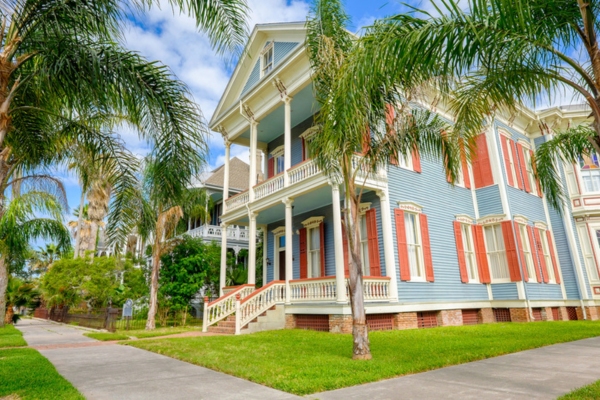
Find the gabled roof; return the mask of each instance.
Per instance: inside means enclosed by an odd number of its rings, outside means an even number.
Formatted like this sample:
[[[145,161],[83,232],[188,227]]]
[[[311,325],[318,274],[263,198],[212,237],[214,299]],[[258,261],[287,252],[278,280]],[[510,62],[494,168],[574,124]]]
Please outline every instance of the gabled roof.
[[[242,54],[223,94],[211,118],[209,125],[212,127],[220,115],[234,106],[238,106],[240,98],[250,89],[252,85],[248,85],[248,81],[251,76],[259,73],[255,68],[266,43],[271,41],[275,43],[285,44],[285,51],[291,53],[304,43],[306,35],[306,22],[297,22],[279,23],[259,24],[255,25]],[[258,81],[263,80],[259,76]],[[258,78],[253,76],[253,80]]]
[[[249,170],[250,166],[246,163],[235,156],[234,158],[230,160],[229,167],[229,186],[230,190],[244,191],[249,188]],[[224,165],[221,166],[212,171],[209,177],[204,182],[204,187],[222,188],[224,181]]]

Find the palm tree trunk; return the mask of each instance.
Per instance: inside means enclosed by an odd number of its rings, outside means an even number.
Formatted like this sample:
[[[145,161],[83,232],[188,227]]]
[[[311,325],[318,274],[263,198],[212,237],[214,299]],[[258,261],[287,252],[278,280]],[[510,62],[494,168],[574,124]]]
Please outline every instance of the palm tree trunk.
[[[90,226],[91,231],[90,232],[90,236],[89,245],[91,247],[87,250],[91,250],[91,259],[93,259],[96,253],[97,249],[97,240],[99,228],[99,225],[97,221],[92,220]]]
[[[350,247],[350,254],[351,258],[349,272],[350,300],[353,322],[352,335],[353,333],[353,359],[358,359],[367,360],[372,358],[370,347],[364,302],[362,266],[359,237],[358,215],[359,197],[356,192],[354,183],[350,182],[346,194],[346,204],[350,206],[346,216],[346,230]]]
[[[147,330],[151,330],[155,329],[155,318],[158,307],[158,281],[160,266],[160,247],[161,237],[156,229],[152,257],[152,268],[151,279],[150,296],[148,317],[145,329]]]
[[[81,238],[80,240],[83,220],[83,213],[85,198],[85,191],[82,185],[82,190],[80,200],[79,214],[78,218],[77,231],[75,247],[74,258],[78,258],[80,256],[80,252]]]
[[[14,310],[12,305],[11,304],[7,304],[6,309],[6,311],[4,319],[4,323],[7,324],[12,324],[13,322]]]
[[[7,266],[5,262],[5,257],[0,257],[0,328],[4,327],[5,316],[6,314],[6,294],[8,283],[8,273]]]

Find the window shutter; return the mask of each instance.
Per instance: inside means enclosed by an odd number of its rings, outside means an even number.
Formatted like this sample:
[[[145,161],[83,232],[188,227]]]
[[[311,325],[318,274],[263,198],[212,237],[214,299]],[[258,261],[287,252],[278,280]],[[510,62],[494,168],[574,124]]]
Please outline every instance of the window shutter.
[[[425,272],[426,279],[429,283],[434,281],[434,275],[429,234],[427,218],[426,214],[419,214],[420,222],[422,244]]]
[[[406,281],[410,280],[410,273],[408,253],[408,248],[406,238],[406,231],[404,219],[404,211],[400,209],[395,209],[394,211],[395,217],[397,242],[399,263],[400,273],[400,279]]]
[[[505,166],[505,170],[507,178],[508,184],[511,186],[516,186],[515,182],[513,182],[513,176],[510,167],[510,160],[509,151],[508,147],[509,139],[502,135],[500,135],[502,152]],[[514,161],[514,156],[513,159]]]
[[[307,279],[307,266],[308,262],[307,255],[307,229],[302,227],[299,231],[299,238],[300,256],[299,254],[300,260],[300,279]]]
[[[534,174],[536,181],[537,192],[540,197],[542,197],[542,192],[540,183],[539,179],[537,175],[537,170],[535,162],[535,155],[533,151],[534,150],[529,150],[530,152],[530,158],[532,165],[532,170]]]
[[[472,163],[474,175],[474,182],[475,188],[480,188],[494,184],[492,172],[488,150],[486,137],[484,133],[481,134],[476,137],[476,153]]]
[[[520,163],[521,165],[519,154],[517,150],[516,143],[512,140],[509,141],[510,145],[510,150],[512,154],[513,161],[515,170],[515,174],[517,178],[516,187],[517,185],[520,190],[524,190],[524,180],[522,175],[521,172]]]
[[[462,162],[462,171],[465,188],[469,189],[471,188],[471,184],[468,166],[468,164],[465,157],[463,155]]]
[[[421,173],[422,171],[420,159],[420,155],[418,151],[419,150],[413,150],[412,154],[412,158],[413,170],[416,172]]]
[[[481,283],[491,283],[491,279],[485,244],[483,228],[481,225],[472,225],[472,230],[474,241],[476,253],[477,262],[479,277]]]
[[[549,250],[553,266],[556,283],[560,284],[561,282],[558,265],[554,249],[553,238],[551,233],[548,229],[546,232],[548,244],[548,250]]]
[[[462,235],[461,227],[461,223],[457,221],[453,221],[456,244],[457,251],[459,270],[462,283],[466,283],[469,281],[467,272]]]
[[[502,229],[509,272],[511,281],[515,282],[521,280],[521,276],[519,264],[519,259],[516,245],[515,240],[513,233],[513,226],[511,221],[505,221],[501,223]]]
[[[530,185],[529,176],[527,171],[524,150],[523,146],[519,143],[516,144],[517,148],[517,152],[519,156],[519,160],[520,168],[524,186],[525,191],[529,193],[531,193],[532,189]]]
[[[343,220],[342,221],[342,229],[343,247],[344,269],[345,276],[348,277],[349,275],[349,248],[348,239],[346,233],[345,224]]]
[[[274,161],[275,161],[274,157],[272,157],[268,159],[268,178],[270,178],[274,176]]]
[[[323,222],[319,225],[320,233],[320,251],[321,271],[321,275],[322,277],[326,276],[325,269],[325,249],[324,228],[324,224]]]
[[[367,228],[368,243],[368,247],[370,270],[370,276],[381,276],[381,268],[378,238],[378,234],[376,216],[376,209],[373,208],[368,210],[365,215]]]
[[[305,161],[307,158],[306,143],[305,138],[302,137],[301,140],[301,145],[302,157],[302,161]]]
[[[543,252],[543,245],[542,247],[540,232],[538,228],[533,228],[537,251],[538,258],[541,269],[544,284],[549,282],[549,277],[546,264],[545,259]]]
[[[519,259],[521,262],[523,273],[524,280],[527,282],[529,281],[528,271],[526,265],[525,254],[524,256],[523,241],[519,228],[519,224],[516,222],[514,222],[514,229],[516,237],[517,247]]]
[[[535,263],[536,255],[537,257],[536,251],[533,227],[529,226],[527,226],[528,233],[533,261],[534,259],[534,267],[536,275],[536,279],[538,283],[542,283],[542,278],[540,274],[540,270],[536,261]]]

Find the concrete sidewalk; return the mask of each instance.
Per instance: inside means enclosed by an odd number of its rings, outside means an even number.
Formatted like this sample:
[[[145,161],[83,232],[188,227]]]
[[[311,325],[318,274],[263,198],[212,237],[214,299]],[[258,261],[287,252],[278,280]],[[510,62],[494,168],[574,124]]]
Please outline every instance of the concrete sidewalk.
[[[258,399],[262,400],[275,399],[291,399],[299,397],[238,378],[184,362],[136,348],[114,344],[103,344],[83,335],[84,331],[64,325],[58,325],[39,320],[21,320],[17,326],[23,333],[29,345],[41,349],[40,352],[54,364],[60,374],[68,380],[88,399]]]
[[[465,399],[554,399],[575,389],[600,380],[600,337],[554,345],[426,372],[307,396],[312,399],[328,400],[339,399]]]

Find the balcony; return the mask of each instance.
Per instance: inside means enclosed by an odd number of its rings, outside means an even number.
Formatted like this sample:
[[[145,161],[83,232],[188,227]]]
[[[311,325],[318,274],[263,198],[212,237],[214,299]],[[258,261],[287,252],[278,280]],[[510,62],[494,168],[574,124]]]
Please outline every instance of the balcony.
[[[204,225],[197,228],[187,231],[186,234],[192,237],[197,238],[201,238],[205,240],[213,240],[220,241],[222,238],[222,230],[220,226],[212,225]],[[249,233],[247,227],[233,226],[235,227],[228,227],[227,232],[227,236],[228,240],[236,240],[244,242],[248,242]]]

